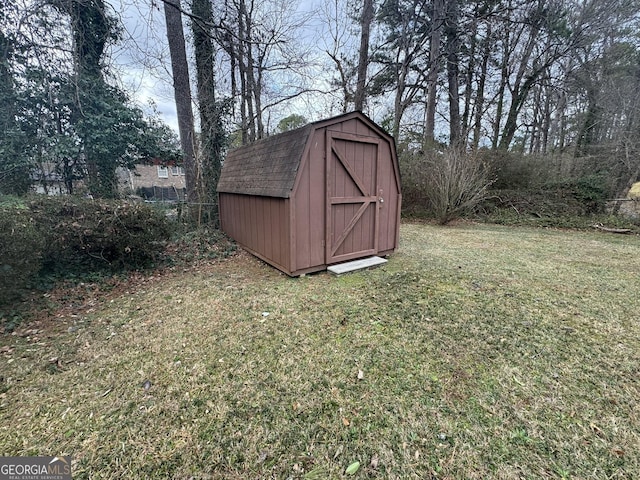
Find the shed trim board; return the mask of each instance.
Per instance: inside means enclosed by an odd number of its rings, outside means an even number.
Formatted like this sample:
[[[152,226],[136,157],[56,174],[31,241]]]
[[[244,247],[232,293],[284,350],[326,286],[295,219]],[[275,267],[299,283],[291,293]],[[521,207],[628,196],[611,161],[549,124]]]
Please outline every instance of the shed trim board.
[[[399,171],[394,139],[361,112],[353,112],[310,124],[301,128],[270,137],[231,151],[224,162],[218,188],[220,204],[220,220],[222,229],[249,252],[291,276],[323,270],[329,265],[374,255],[388,255],[398,247],[401,198]]]

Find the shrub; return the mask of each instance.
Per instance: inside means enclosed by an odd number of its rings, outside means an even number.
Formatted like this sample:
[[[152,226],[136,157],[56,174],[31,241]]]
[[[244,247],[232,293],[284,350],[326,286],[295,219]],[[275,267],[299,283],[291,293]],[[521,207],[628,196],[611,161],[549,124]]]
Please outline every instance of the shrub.
[[[479,154],[483,160],[491,169],[496,179],[491,188],[502,190],[510,189],[513,190],[520,190],[534,188],[545,182],[549,181],[556,177],[558,166],[554,157],[546,156],[525,155],[497,150],[483,150]]]
[[[196,264],[200,262],[205,262],[215,259],[230,257],[236,250],[236,244],[223,234],[220,230],[207,228],[198,228],[184,232],[170,243],[166,251],[167,257],[167,261],[175,265],[181,265]]]
[[[404,215],[408,215],[425,216],[429,201],[424,190],[425,178],[426,175],[424,154],[413,152],[406,149],[398,151],[398,157],[401,176],[402,188],[402,209]]]
[[[491,188],[501,190],[534,190],[568,182],[577,182],[584,178],[587,182],[597,180],[598,185],[605,186],[604,178],[612,176],[605,173],[596,173],[603,169],[593,162],[593,158],[581,157],[565,154],[532,154],[526,155],[518,153],[492,150],[483,150],[478,153],[485,163],[490,167],[496,179]]]
[[[14,206],[0,209],[0,250],[2,254],[0,261],[0,304],[5,304],[19,297],[20,293],[27,287],[31,279],[39,271],[43,241],[42,237],[28,211],[22,208]]]
[[[599,174],[589,174],[581,177],[572,182],[570,182],[566,185],[572,192],[575,198],[583,204],[588,213],[599,213],[603,211],[606,201],[611,195],[609,187],[605,175]]]
[[[529,190],[492,190],[490,195],[480,204],[478,210],[489,215],[493,215],[500,210],[508,210],[518,216],[527,217],[537,217],[578,216],[586,214],[583,206],[570,191],[560,188],[541,188]]]
[[[48,270],[59,271],[84,271],[96,269],[108,269],[137,268],[147,266],[163,248],[163,242],[169,238],[170,232],[169,224],[164,214],[145,204],[111,201],[82,199],[74,197],[42,197],[31,202],[30,207],[39,229],[46,240],[46,246],[43,253],[43,263]]]
[[[465,153],[457,149],[452,148],[441,152],[434,152],[425,157],[425,172],[423,188],[429,202],[429,210],[440,224],[446,224],[472,211],[481,201],[485,199],[491,182],[488,171],[483,163],[476,157]]]

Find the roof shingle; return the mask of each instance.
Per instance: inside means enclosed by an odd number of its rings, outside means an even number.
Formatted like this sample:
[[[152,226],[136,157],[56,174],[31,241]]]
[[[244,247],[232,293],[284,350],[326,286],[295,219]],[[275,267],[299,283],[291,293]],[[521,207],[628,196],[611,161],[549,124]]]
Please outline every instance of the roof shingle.
[[[294,185],[297,173],[309,135],[313,128],[313,123],[303,127],[257,141],[251,144],[229,151],[223,165],[219,182],[217,188],[218,192],[289,198]]]

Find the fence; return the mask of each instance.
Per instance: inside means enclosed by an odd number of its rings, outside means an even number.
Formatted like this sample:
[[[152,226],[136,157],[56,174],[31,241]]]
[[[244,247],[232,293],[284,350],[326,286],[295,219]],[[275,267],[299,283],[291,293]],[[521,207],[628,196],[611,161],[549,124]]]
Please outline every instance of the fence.
[[[153,186],[151,187],[138,187],[136,193],[141,197],[149,201],[161,201],[171,202],[184,201],[186,196],[186,188],[166,187]]]

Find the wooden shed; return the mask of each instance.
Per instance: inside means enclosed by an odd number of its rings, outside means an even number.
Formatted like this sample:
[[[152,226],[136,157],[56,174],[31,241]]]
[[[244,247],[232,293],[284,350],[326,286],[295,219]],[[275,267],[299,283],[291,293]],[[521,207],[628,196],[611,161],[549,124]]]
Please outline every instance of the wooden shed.
[[[401,200],[400,178],[394,139],[361,112],[354,112],[306,125],[301,128],[270,137],[230,151],[224,163],[218,185],[221,228],[248,251],[289,275],[294,276],[325,269],[330,265],[373,255],[387,256],[398,247]]]

